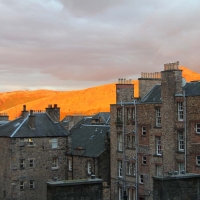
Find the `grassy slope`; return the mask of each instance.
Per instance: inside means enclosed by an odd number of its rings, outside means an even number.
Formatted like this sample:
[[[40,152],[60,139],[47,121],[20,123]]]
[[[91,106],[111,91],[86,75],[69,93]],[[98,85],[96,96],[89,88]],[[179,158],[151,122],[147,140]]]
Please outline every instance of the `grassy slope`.
[[[95,87],[82,90],[61,92],[55,91],[46,90],[26,91],[18,91],[12,92],[0,93],[0,112],[4,112],[8,114],[10,120],[14,119],[16,116],[20,116],[23,105],[26,104],[28,110],[32,109],[35,110],[43,110],[50,104],[58,104],[59,107],[61,107],[61,120],[67,115],[72,114],[91,114],[99,112],[105,112],[110,110],[110,104],[115,103],[116,96],[115,91],[115,83],[104,85]],[[185,67],[180,67],[183,71],[183,76],[187,82],[194,80],[200,80],[200,75],[190,70]],[[138,96],[138,81],[136,80],[132,82],[135,86],[135,96]]]

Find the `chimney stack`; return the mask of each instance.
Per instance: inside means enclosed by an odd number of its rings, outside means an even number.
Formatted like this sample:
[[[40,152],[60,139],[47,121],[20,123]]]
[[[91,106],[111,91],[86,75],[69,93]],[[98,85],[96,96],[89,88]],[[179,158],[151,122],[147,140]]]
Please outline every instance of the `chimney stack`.
[[[54,104],[54,105],[53,107],[50,103],[48,106],[48,108],[46,108],[46,112],[51,118],[54,122],[60,122],[60,108],[56,105],[58,104]]]
[[[23,119],[25,119],[28,115],[28,111],[26,109],[26,105],[23,105],[22,118]]]
[[[31,129],[35,129],[35,115],[33,114],[33,110],[30,110],[30,116],[29,114],[28,124]]]

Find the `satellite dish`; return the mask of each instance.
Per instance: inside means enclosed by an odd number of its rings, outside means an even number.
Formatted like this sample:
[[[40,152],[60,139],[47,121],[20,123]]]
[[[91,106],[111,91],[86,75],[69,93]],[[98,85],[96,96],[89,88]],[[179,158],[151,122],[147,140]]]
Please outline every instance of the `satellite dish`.
[[[185,78],[182,78],[182,86],[183,88],[186,84],[186,82]]]

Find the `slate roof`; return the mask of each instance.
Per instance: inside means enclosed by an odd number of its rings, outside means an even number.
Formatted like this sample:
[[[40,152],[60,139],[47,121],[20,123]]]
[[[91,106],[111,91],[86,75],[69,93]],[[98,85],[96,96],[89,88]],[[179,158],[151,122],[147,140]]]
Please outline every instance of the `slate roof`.
[[[27,138],[44,137],[64,137],[68,135],[67,131],[61,123],[57,123],[53,122],[51,118],[45,113],[34,113],[35,117],[35,129],[31,129],[28,125],[28,116],[26,119],[22,119],[21,117],[8,123],[4,125],[0,126],[0,137],[7,137],[22,138],[29,137]]]
[[[142,98],[144,99],[141,99],[140,103],[161,103],[161,85],[156,85]],[[188,82],[184,87],[185,91],[185,95],[186,97],[193,96],[200,96],[200,82]]]
[[[78,129],[74,130],[70,135],[71,139],[72,154],[77,155],[75,150],[77,147],[81,147],[84,149],[82,154],[80,155],[84,156],[93,157],[97,157],[105,151],[106,147],[105,148],[105,143],[106,133],[110,131],[110,126],[106,125],[86,125],[82,124],[82,126]]]
[[[110,122],[110,113],[108,112],[101,112],[97,114],[92,117],[92,119],[96,119],[97,121],[100,117],[101,118],[104,124],[109,124]]]

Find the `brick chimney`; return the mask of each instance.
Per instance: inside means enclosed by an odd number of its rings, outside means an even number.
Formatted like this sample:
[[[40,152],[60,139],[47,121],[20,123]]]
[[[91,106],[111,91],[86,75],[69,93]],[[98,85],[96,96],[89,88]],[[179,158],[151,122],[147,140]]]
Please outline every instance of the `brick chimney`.
[[[161,74],[160,72],[150,73],[146,73],[142,72],[141,74],[141,78],[138,79],[139,83],[139,96],[141,99],[157,84],[161,84]]]
[[[60,108],[56,105],[58,104],[54,104],[54,106],[53,108],[51,104],[50,103],[47,109],[46,107],[46,112],[51,118],[54,122],[60,122]]]
[[[33,110],[30,110],[30,114],[28,120],[28,124],[31,129],[35,129],[36,128],[35,125],[35,115],[33,114]]]
[[[26,105],[23,105],[22,118],[23,119],[25,119],[28,115],[29,113],[26,109]]]
[[[116,85],[116,103],[125,102],[129,102],[133,101],[134,93],[134,84],[132,84],[132,80],[130,79],[128,80],[119,78],[118,81],[118,83]]]

